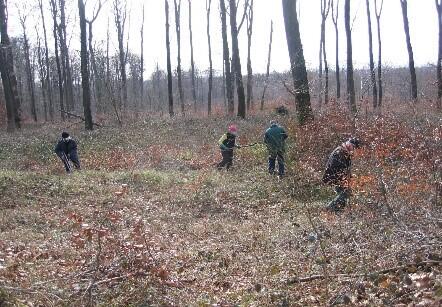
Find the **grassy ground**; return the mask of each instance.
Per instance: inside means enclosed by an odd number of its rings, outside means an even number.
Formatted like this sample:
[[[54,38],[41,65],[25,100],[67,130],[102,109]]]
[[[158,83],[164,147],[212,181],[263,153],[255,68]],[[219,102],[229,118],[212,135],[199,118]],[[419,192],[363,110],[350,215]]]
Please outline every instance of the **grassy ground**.
[[[0,150],[0,305],[76,306],[80,305],[187,306],[297,306],[348,303],[355,305],[390,305],[414,302],[440,303],[442,295],[441,268],[441,207],[430,202],[413,212],[413,218],[398,225],[381,204],[370,202],[364,193],[357,193],[349,209],[339,215],[324,213],[321,209],[332,195],[329,189],[319,184],[320,169],[310,170],[299,141],[302,133],[284,119],[292,137],[289,143],[288,176],[280,182],[266,173],[266,151],[262,145],[238,150],[232,171],[217,171],[213,165],[221,158],[215,143],[230,122],[226,119],[178,119],[174,121],[151,119],[123,128],[103,128],[92,132],[70,129],[79,143],[82,171],[67,176],[52,151],[61,127],[37,128],[13,135],[1,134]],[[260,141],[269,118],[259,117],[252,120],[238,122],[241,143]],[[296,279],[317,274],[326,277],[299,283]],[[379,269],[392,268],[399,265],[406,265],[402,270],[380,273]]]

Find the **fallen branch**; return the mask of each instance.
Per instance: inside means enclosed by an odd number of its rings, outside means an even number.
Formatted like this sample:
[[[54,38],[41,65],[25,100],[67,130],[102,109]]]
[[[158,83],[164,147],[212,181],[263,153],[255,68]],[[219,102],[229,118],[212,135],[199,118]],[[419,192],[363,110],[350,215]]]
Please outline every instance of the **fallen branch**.
[[[26,288],[16,287],[4,286],[0,286],[0,289],[17,292],[22,292],[30,294],[34,294],[41,295],[45,297],[49,300],[46,296],[47,295],[49,295],[61,301],[63,300],[61,297],[53,293],[49,292],[45,289],[45,292],[40,291],[35,289]]]
[[[64,113],[70,116],[80,119],[84,122],[87,121],[81,116],[67,111],[61,110],[59,111],[63,113]],[[103,127],[103,125],[93,122],[92,123],[92,124],[98,127]]]
[[[407,264],[388,268],[377,271],[364,273],[354,274],[339,274],[327,275],[327,276],[319,274],[305,277],[295,277],[288,280],[289,285],[290,284],[314,281],[315,280],[321,280],[327,278],[337,278],[341,277],[352,278],[365,277],[371,275],[379,275],[397,271],[402,270],[416,266],[420,266],[429,264],[436,265],[442,264],[442,260],[429,260],[420,262]]]

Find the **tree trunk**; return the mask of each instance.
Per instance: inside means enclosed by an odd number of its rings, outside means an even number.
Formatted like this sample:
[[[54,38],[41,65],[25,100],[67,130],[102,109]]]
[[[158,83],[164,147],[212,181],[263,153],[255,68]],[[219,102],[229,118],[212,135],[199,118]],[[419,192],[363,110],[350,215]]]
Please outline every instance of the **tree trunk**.
[[[368,24],[369,46],[369,50],[370,72],[372,91],[373,107],[375,110],[378,106],[378,97],[376,81],[376,77],[374,65],[373,48],[372,30],[371,17],[369,0],[366,0],[367,16]]]
[[[97,107],[97,111],[102,112],[104,110],[102,98],[103,98],[102,87],[102,80],[103,76],[102,72],[98,68],[96,62],[94,49],[92,44],[93,38],[93,24],[97,18],[100,11],[102,7],[102,2],[99,0],[99,6],[92,19],[88,21],[86,18],[86,22],[88,25],[89,33],[88,40],[90,60],[91,70],[91,76],[90,78],[93,83],[95,87],[96,103]]]
[[[126,53],[124,47],[124,33],[126,17],[125,7],[123,12],[123,8],[120,6],[121,4],[120,0],[114,0],[114,10],[115,24],[117,29],[117,33],[119,52],[120,71],[122,87],[122,105],[125,109],[127,106],[127,97],[128,99],[127,90],[127,85],[126,62]]]
[[[59,28],[60,36],[59,34],[60,44],[60,54],[62,59],[64,79],[65,84],[64,85],[66,103],[67,109],[74,110],[73,84],[70,62],[69,51],[67,45],[66,23],[65,12],[65,0],[59,0],[60,12],[60,23]]]
[[[325,22],[324,17],[322,14],[323,7],[322,9],[323,1],[325,0],[320,0],[321,2],[321,17],[320,38],[319,59],[318,76],[318,80],[319,84],[318,89],[318,105],[320,109],[322,106],[323,82],[323,49],[324,43],[323,45],[323,40],[325,36]]]
[[[91,97],[89,81],[88,55],[87,44],[87,35],[85,13],[85,9],[84,5],[83,0],[78,0],[79,15],[80,19],[81,41],[81,72],[82,80],[83,100],[83,104],[85,124],[85,130],[93,130],[93,122],[91,112]]]
[[[103,111],[102,98],[103,96],[101,88],[101,76],[99,75],[99,71],[96,63],[95,54],[92,43],[93,35],[93,22],[90,22],[86,21],[88,25],[89,31],[88,41],[90,58],[91,70],[91,81],[93,78],[93,83],[95,88],[96,98],[97,110],[99,111]]]
[[[37,113],[35,97],[34,82],[33,70],[31,66],[30,55],[30,51],[29,42],[27,37],[25,21],[26,21],[26,17],[20,16],[20,21],[22,26],[23,32],[24,48],[25,62],[27,82],[28,90],[31,97],[30,104],[30,108],[32,117],[35,123],[36,121],[37,123]]]
[[[377,27],[378,49],[378,73],[377,71],[378,77],[378,110],[382,106],[383,94],[382,70],[382,44],[381,37],[380,24],[380,20],[382,12],[383,4],[383,0],[381,0],[381,2],[379,10],[378,9],[377,0],[374,1],[375,7],[376,19],[377,23]]]
[[[339,0],[337,0],[336,11],[335,13],[334,9],[335,11],[334,1],[332,0],[331,6],[332,10],[332,18],[335,30],[335,48],[336,48],[335,52],[336,56],[335,61],[335,66],[336,72],[335,70],[336,78],[336,99],[339,100],[341,95],[341,88],[340,75],[339,54],[339,32],[338,28],[339,6]]]
[[[320,97],[319,101],[321,107],[322,97],[321,99],[322,89],[324,92],[324,103],[327,104],[329,99],[329,71],[327,59],[326,46],[326,38],[325,27],[329,12],[330,8],[330,1],[325,0],[321,0],[321,37],[320,42],[321,40],[320,51]],[[325,82],[325,88],[323,90],[322,84],[322,58],[324,62]]]
[[[438,96],[437,105],[438,109],[442,109],[442,1],[440,0],[435,0],[438,16],[438,50],[437,71]]]
[[[271,21],[270,37],[269,42],[268,55],[267,64],[266,75],[265,79],[264,86],[261,98],[261,103],[260,110],[263,111],[264,107],[264,103],[265,95],[268,84],[269,75],[270,71],[271,53],[272,49],[273,31],[273,21]]]
[[[313,115],[310,100],[309,86],[307,77],[307,73],[305,63],[297,16],[296,4],[297,0],[282,0],[286,37],[290,59],[291,69],[295,92],[296,108],[299,124],[304,124],[308,121],[313,119]]]
[[[45,59],[46,69],[45,74],[46,78],[46,82],[45,82],[47,93],[49,104],[49,116],[52,122],[54,119],[54,109],[52,93],[52,86],[50,80],[50,72],[49,55],[47,38],[47,34],[44,15],[43,9],[43,5],[42,0],[39,0],[40,14],[41,14],[43,30],[44,34],[45,52]]]
[[[323,44],[323,48],[324,64],[325,80],[324,99],[324,103],[327,104],[328,104],[329,100],[329,69],[327,57],[327,53],[325,48],[326,42],[325,37],[324,35]]]
[[[17,80],[14,71],[13,56],[10,41],[7,30],[7,9],[5,0],[0,0],[0,32],[1,36],[0,47],[0,70],[5,98],[7,117],[7,131],[12,132],[21,127],[20,106],[20,102],[17,87]]]
[[[177,40],[177,79],[179,95],[180,102],[181,108],[181,113],[183,114],[185,113],[184,98],[184,94],[182,84],[182,79],[181,56],[181,33],[180,22],[181,4],[181,0],[178,0],[178,4],[177,5],[177,0],[174,0],[175,18],[175,25]]]
[[[254,0],[251,0],[246,18],[247,18],[247,35],[248,41],[247,64],[247,98],[246,102],[247,110],[248,110],[252,107],[253,109],[253,73],[251,61],[251,45],[253,30],[253,14],[254,16],[253,6]]]
[[[351,26],[350,23],[350,0],[345,0],[345,5],[344,9],[345,17],[345,26],[347,42],[347,100],[349,104],[350,110],[353,114],[356,114],[357,110],[356,106],[355,93],[354,78],[353,73],[352,50]]]
[[[240,56],[239,52],[238,39],[238,33],[236,17],[237,8],[236,7],[236,0],[229,0],[230,6],[230,22],[232,45],[232,58],[235,78],[236,82],[238,99],[238,117],[245,118],[246,116],[246,104],[244,90],[242,75]]]
[[[417,101],[417,82],[414,62],[414,58],[410,35],[409,30],[408,13],[407,0],[400,0],[402,11],[404,27],[404,30],[406,38],[407,49],[409,57],[409,66],[411,81],[411,94],[412,98],[416,103]]]
[[[43,103],[43,107],[44,119],[46,123],[48,120],[48,112],[47,95],[46,88],[47,90],[46,84],[45,67],[43,58],[42,53],[41,41],[39,36],[37,34],[37,40],[38,48],[37,46],[38,67],[39,76],[41,87],[41,91]]]
[[[168,89],[169,111],[170,118],[174,116],[173,103],[173,97],[172,76],[171,62],[170,53],[170,48],[169,27],[170,29],[169,20],[169,7],[168,0],[165,0],[165,4],[166,24],[166,40],[167,62],[167,71]]]
[[[141,39],[140,37],[141,45],[140,51],[141,53],[140,60],[140,106],[142,106],[144,101],[144,23],[145,15],[144,6],[143,4],[142,13],[142,23],[140,33]]]
[[[228,106],[228,113],[230,116],[234,116],[234,96],[233,81],[233,77],[230,64],[230,54],[228,42],[227,29],[227,17],[225,2],[224,0],[220,0],[220,11],[222,28],[223,50],[223,57],[225,76],[226,91]]]
[[[194,110],[196,113],[197,109],[197,99],[196,94],[195,73],[194,52],[193,45],[193,41],[192,20],[192,11],[191,0],[188,0],[189,12],[189,25],[190,45],[191,65],[191,72],[192,92],[192,96],[194,104]]]
[[[60,59],[58,49],[58,37],[57,30],[58,26],[57,21],[57,11],[58,13],[57,5],[55,0],[51,0],[51,5],[53,21],[53,29],[54,41],[55,51],[54,49],[57,70],[58,80],[59,98],[60,110],[60,114],[63,121],[65,120],[65,114],[63,91],[63,85],[61,67],[60,63]]]
[[[210,117],[212,110],[212,99],[213,77],[213,73],[212,52],[211,42],[210,31],[210,19],[211,1],[213,0],[206,0],[207,22],[207,37],[208,41],[209,63],[209,69],[208,90],[208,114]]]

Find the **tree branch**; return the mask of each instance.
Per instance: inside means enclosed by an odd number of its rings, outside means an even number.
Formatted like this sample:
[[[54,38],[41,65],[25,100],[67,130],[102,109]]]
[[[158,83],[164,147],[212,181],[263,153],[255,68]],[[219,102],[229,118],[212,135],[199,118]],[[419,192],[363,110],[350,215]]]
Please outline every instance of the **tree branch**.
[[[320,280],[331,277],[335,278],[342,277],[352,278],[365,277],[369,275],[378,275],[385,274],[413,267],[414,266],[420,266],[429,264],[432,265],[438,265],[442,264],[442,260],[429,260],[427,261],[423,261],[415,263],[411,263],[403,265],[396,266],[372,272],[363,273],[355,274],[341,274],[327,275],[327,276],[319,274],[305,277],[295,277],[288,280],[289,285],[290,284],[314,281],[315,280]]]
[[[85,121],[85,119],[83,117],[73,113],[66,111],[58,110],[61,112],[76,118],[81,119],[84,123]],[[93,122],[92,124],[98,127],[104,127],[103,125]]]

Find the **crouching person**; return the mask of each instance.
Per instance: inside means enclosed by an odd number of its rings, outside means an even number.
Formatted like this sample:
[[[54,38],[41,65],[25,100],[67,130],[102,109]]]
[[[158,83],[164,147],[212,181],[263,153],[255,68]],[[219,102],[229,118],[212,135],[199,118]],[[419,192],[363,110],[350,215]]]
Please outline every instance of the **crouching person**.
[[[351,194],[350,184],[352,156],[355,149],[360,147],[360,141],[356,138],[351,138],[339,146],[330,154],[327,164],[325,172],[322,179],[324,183],[334,186],[337,196],[327,205],[326,209],[335,212],[343,210]]]
[[[63,132],[61,140],[57,144],[54,151],[57,155],[62,161],[65,167],[67,173],[70,173],[72,170],[70,162],[71,160],[76,169],[80,169],[80,164],[77,151],[77,144],[70,136],[67,132]]]
[[[222,161],[216,165],[219,170],[225,167],[227,170],[232,166],[233,162],[234,152],[234,148],[241,148],[236,142],[237,132],[237,127],[234,125],[230,125],[227,132],[220,138],[218,142],[221,152],[222,157]]]

